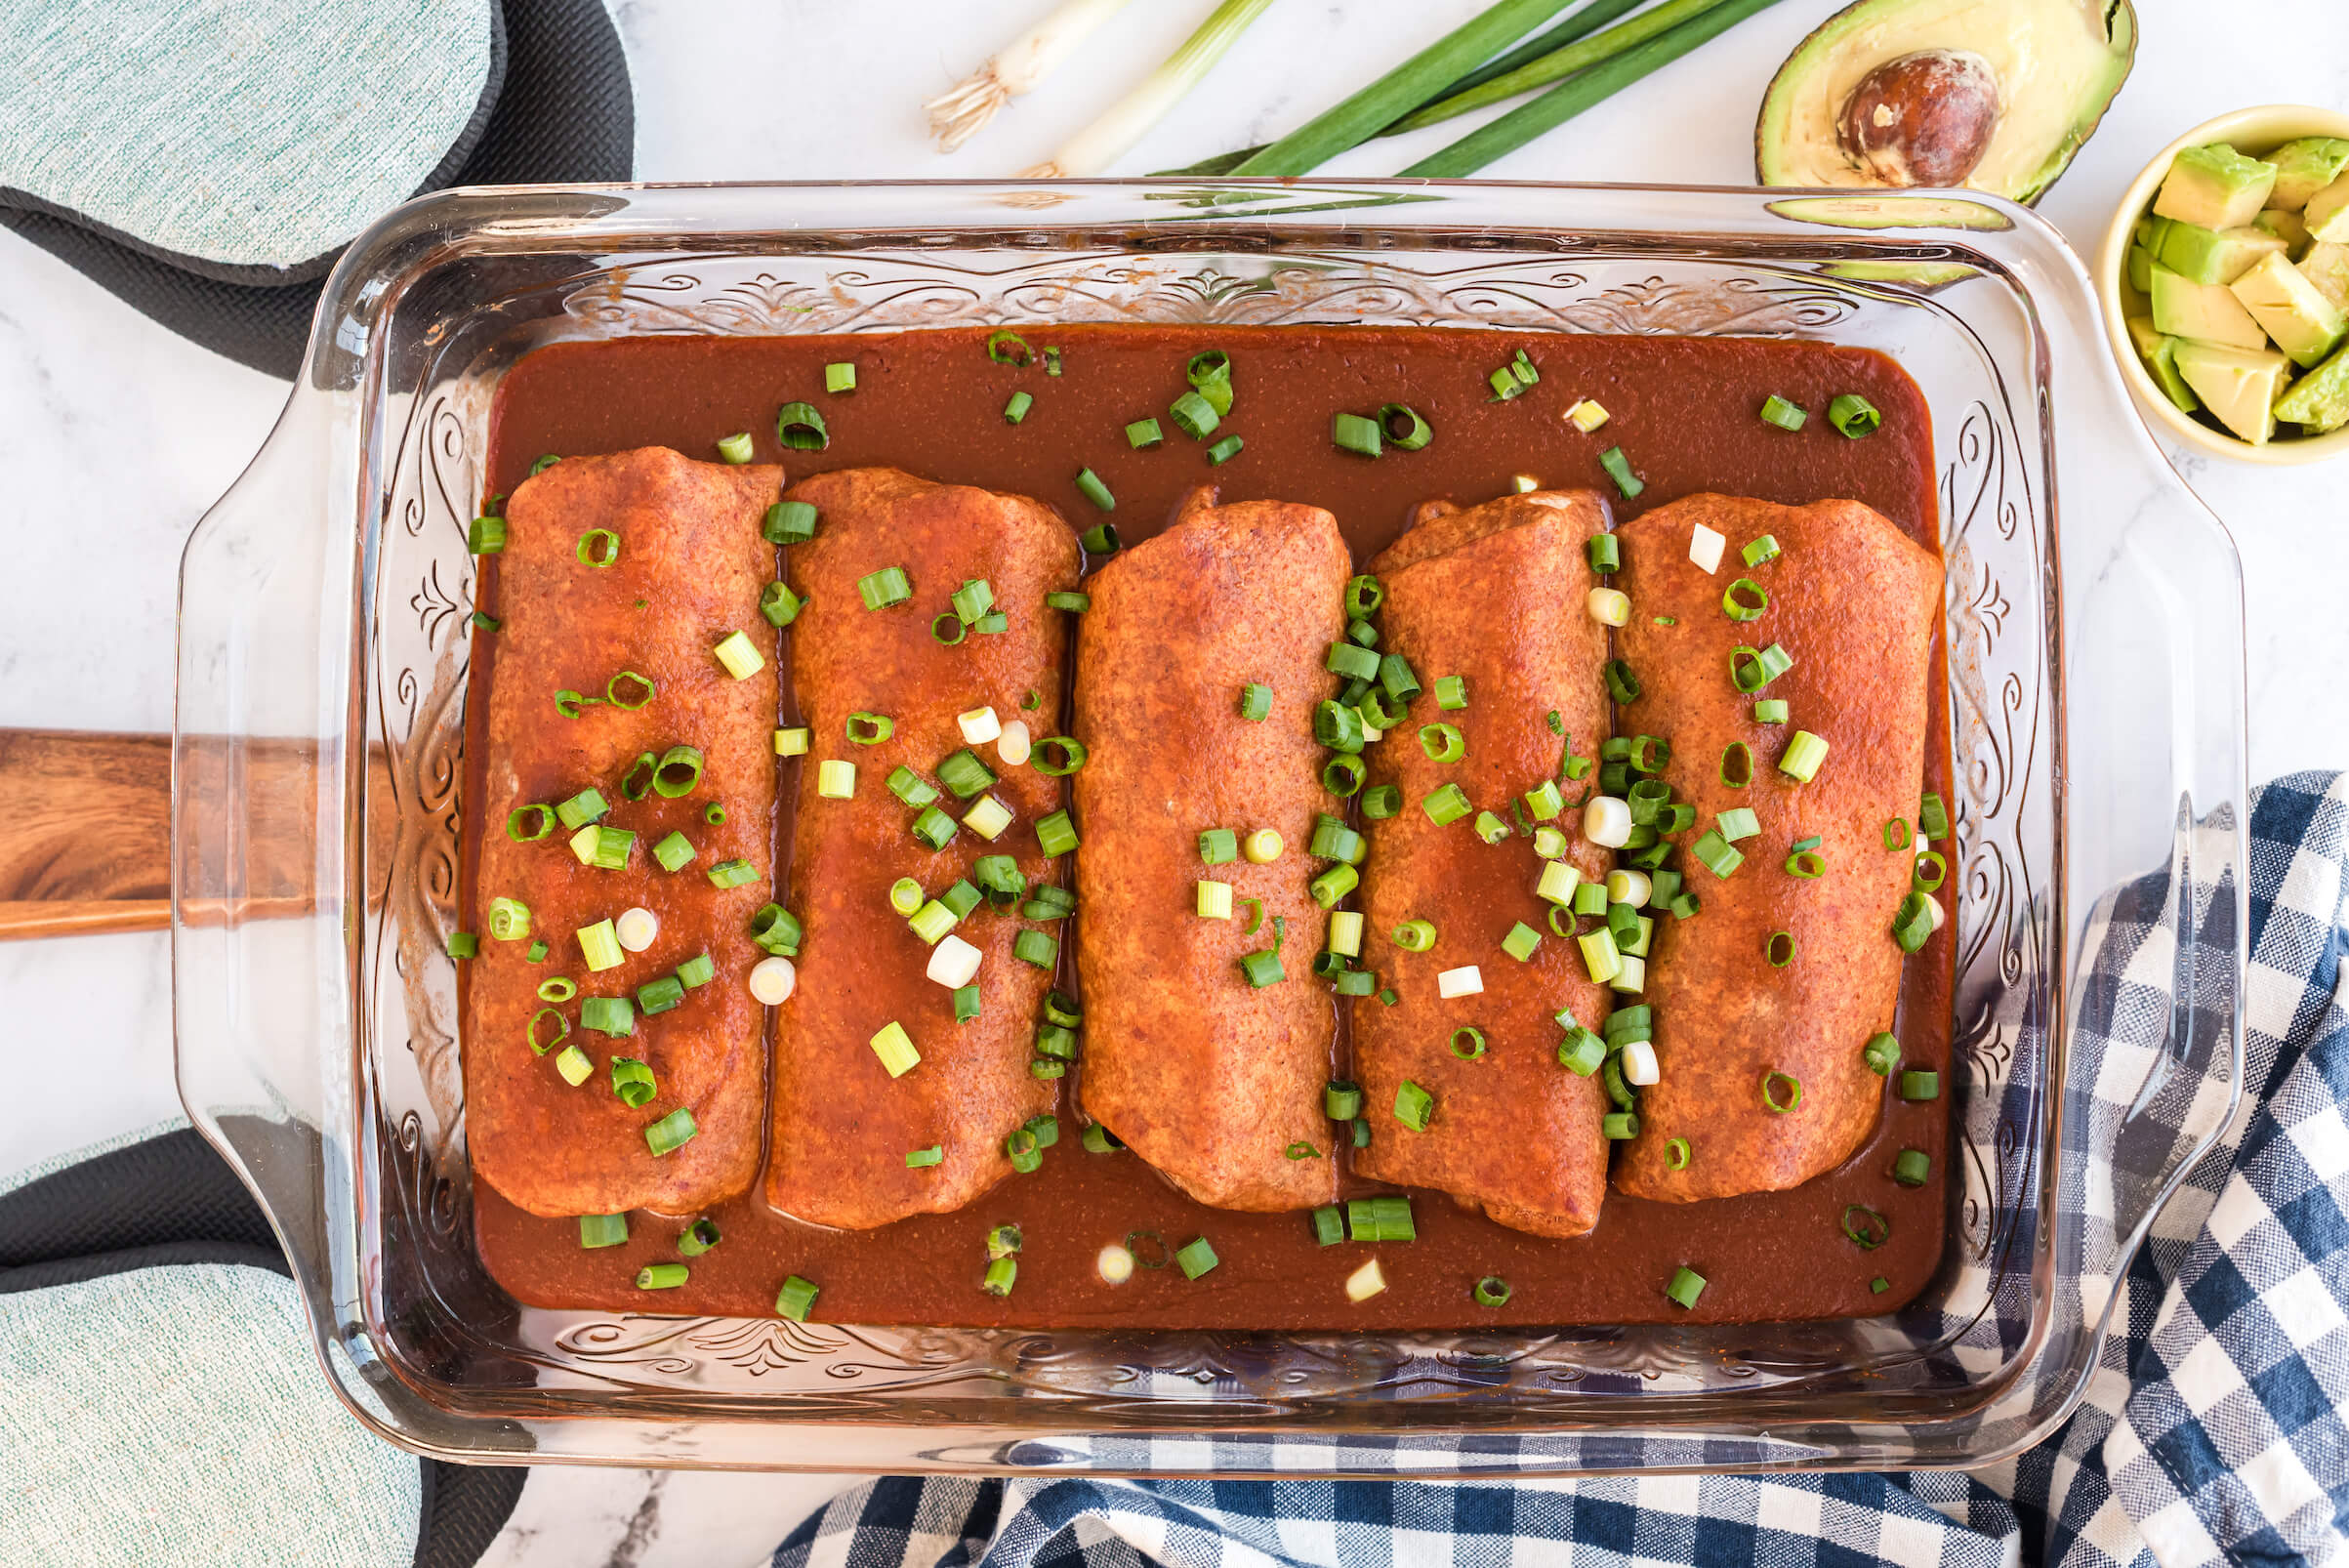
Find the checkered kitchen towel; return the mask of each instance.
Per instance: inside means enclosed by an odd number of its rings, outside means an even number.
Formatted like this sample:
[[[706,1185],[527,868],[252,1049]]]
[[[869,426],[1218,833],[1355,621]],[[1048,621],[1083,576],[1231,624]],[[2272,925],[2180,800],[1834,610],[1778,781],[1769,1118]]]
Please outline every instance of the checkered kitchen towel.
[[[2118,1255],[2109,1180],[2085,1158],[2067,1158],[2058,1201],[2081,1239],[2064,1312],[2095,1314],[2118,1292],[2112,1334],[2077,1415],[2045,1444],[1983,1471],[1882,1474],[1694,1474],[1507,1484],[1454,1482],[886,1478],[846,1493],[781,1544],[776,1568],[1245,1568],[1312,1564],[1769,1564],[2127,1565],[2349,1563],[2349,1015],[2340,968],[2349,864],[2349,776],[2298,774],[2252,796],[2245,1099],[2118,1280],[2097,1261]],[[2182,901],[2159,874],[2108,897],[2088,929],[2096,965],[2081,1004],[2065,1113],[2093,1125],[2083,1146],[2111,1150],[2117,1137],[2175,1138],[2201,1096],[2225,1093],[2189,1067],[2162,1081],[2156,1059],[2175,1005],[2179,921],[2232,922],[2233,888],[2204,886]],[[1334,1466],[1329,1447],[1307,1455],[1218,1442],[1213,1466],[1236,1470]],[[1993,1347],[2017,1320],[2001,1309],[1977,1330]],[[1386,1439],[1403,1466],[1430,1451]],[[1650,1463],[1704,1463],[1702,1457],[1658,1454]],[[1097,1458],[1146,1467],[1142,1453]]]

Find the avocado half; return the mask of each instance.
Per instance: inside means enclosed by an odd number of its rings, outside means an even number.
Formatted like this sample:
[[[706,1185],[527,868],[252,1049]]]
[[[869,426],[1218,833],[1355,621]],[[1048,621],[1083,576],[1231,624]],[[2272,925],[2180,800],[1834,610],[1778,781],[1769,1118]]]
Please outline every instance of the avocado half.
[[[1762,186],[1879,187],[1960,186],[2030,204],[2052,185],[2095,129],[2131,70],[2138,30],[2130,0],[1857,0],[1814,30],[1784,62],[1765,93],[1755,131],[1756,170]]]

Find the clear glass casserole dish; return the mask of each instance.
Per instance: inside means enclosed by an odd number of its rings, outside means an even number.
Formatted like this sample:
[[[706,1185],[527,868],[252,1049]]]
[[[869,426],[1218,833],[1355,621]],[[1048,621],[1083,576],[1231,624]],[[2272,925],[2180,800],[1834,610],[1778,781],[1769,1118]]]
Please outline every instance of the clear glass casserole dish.
[[[2062,1420],[2098,1358],[2108,1279],[2231,1111],[2240,1031],[2189,1028],[2195,1014],[2231,1018],[2243,968],[2243,919],[2181,920],[2174,964],[2188,985],[2139,1103],[2183,1065],[2229,1087],[2195,1098],[2179,1139],[2091,1129],[2061,1093],[2093,905],[2114,885],[2151,872],[2243,891],[2244,636],[2237,558],[2221,527],[2171,475],[2126,404],[2079,262],[2040,220],[1989,198],[1473,184],[1178,186],[1099,183],[481,189],[439,194],[400,208],[353,245],[326,288],[304,373],[268,445],[191,537],[183,571],[176,763],[175,991],[180,1088],[190,1114],[260,1195],[293,1262],[328,1377],[359,1418],[403,1447],[461,1461],[877,1469],[1569,1474],[1626,1469],[1975,1465],[2014,1452]],[[500,373],[540,344],[639,333],[877,332],[1011,321],[1376,322],[1809,338],[1889,351],[1926,392],[1941,475],[1958,844],[1952,1210],[1934,1285],[1897,1315],[1829,1323],[1370,1336],[920,1330],[541,1310],[513,1302],[475,1258],[448,933],[455,919],[472,561],[464,544]]]

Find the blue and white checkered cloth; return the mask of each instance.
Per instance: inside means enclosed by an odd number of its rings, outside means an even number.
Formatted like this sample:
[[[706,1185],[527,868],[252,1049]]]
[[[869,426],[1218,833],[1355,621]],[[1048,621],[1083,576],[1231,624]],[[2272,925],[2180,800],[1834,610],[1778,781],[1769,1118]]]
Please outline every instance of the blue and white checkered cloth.
[[[1981,1470],[1862,1474],[1667,1474],[1514,1483],[1378,1481],[885,1478],[853,1490],[803,1524],[775,1551],[775,1568],[1287,1568],[1291,1565],[1477,1564],[1924,1564],[2126,1568],[2349,1562],[2349,1004],[2340,968],[2349,868],[2349,776],[2302,773],[2266,786],[2251,797],[2248,981],[2243,1004],[2246,1091],[2240,1108],[2160,1216],[2122,1277],[2095,1272],[2097,1242],[2110,1243],[2112,1203],[2078,1160],[2060,1171],[2058,1202],[2091,1233],[2070,1311],[2094,1310],[2117,1293],[2114,1329],[2077,1413],[2055,1436],[2012,1460]],[[2131,1124],[2131,1136],[2176,1135],[2198,1093],[2225,1092],[2183,1072],[2146,1101],[2147,1063],[2169,1028],[2178,908],[2168,878],[2157,875],[2108,897],[2088,929],[2095,966],[2079,1011],[2065,1114]],[[2204,887],[2198,918],[2228,920],[2232,889]],[[1284,1467],[1264,1455],[1232,1454],[1229,1468]]]

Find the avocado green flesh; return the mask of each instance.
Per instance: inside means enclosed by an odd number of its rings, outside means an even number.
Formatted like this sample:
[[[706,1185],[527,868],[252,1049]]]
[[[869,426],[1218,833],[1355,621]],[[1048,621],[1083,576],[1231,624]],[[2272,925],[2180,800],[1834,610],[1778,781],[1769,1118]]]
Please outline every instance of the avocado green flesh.
[[[2276,417],[2321,432],[2331,431],[2349,423],[2349,348],[2343,348],[2294,383],[2275,406]]]
[[[2174,354],[2176,368],[2224,427],[2254,446],[2267,443],[2275,429],[2275,401],[2289,372],[2289,362],[2283,353],[2262,350],[2243,350],[2197,342],[2178,343]]]
[[[1981,160],[1962,184],[2029,205],[2051,186],[2093,133],[2129,73],[2137,39],[2136,18],[2128,0],[2010,0],[1993,7],[1966,0],[1857,0],[1820,25],[1788,57],[1765,93],[1755,132],[1756,171],[1762,186],[1878,186],[1882,182],[1842,153],[1834,131],[1844,103],[1861,78],[1880,64],[1923,50],[1944,49],[1980,55],[1999,79],[2002,106],[1999,124]]]
[[[2199,399],[2177,371],[2173,357],[2179,339],[2160,333],[2149,316],[2133,315],[2126,318],[2126,325],[2133,344],[2157,383],[2173,403],[2184,412],[2192,413],[2202,406]]]

